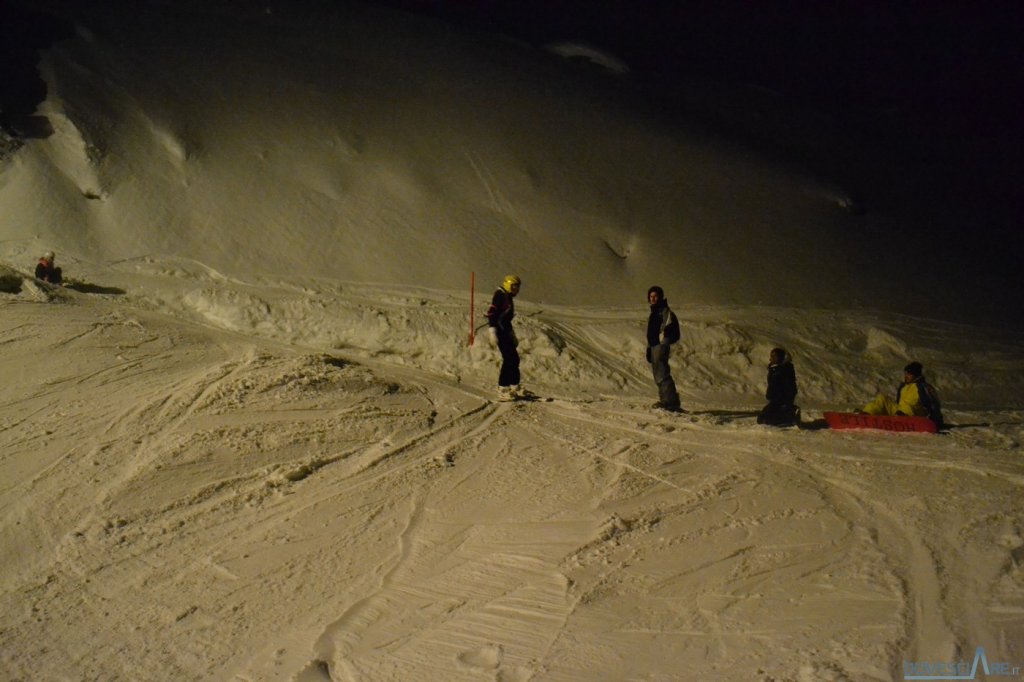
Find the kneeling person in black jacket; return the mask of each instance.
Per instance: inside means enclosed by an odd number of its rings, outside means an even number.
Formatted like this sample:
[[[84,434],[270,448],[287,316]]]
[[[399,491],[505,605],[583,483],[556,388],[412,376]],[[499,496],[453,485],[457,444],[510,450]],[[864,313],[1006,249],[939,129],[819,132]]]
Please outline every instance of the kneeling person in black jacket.
[[[799,407],[794,404],[795,399],[798,392],[794,367],[786,351],[781,348],[776,348],[771,351],[767,377],[767,386],[766,397],[769,402],[762,410],[757,420],[759,424],[779,426],[788,426],[799,422],[800,418]]]

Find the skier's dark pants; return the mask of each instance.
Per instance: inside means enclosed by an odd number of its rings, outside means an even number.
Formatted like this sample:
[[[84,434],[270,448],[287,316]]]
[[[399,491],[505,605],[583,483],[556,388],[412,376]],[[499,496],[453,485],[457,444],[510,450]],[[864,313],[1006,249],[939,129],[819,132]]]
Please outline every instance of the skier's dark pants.
[[[661,344],[651,347],[651,362],[653,377],[659,392],[659,402],[662,408],[676,410],[680,409],[680,401],[674,381],[671,375],[669,364],[670,346],[666,344]]]
[[[499,375],[498,385],[501,387],[512,386],[520,384],[520,358],[514,340],[510,335],[498,335],[498,348],[502,357],[502,363]]]
[[[799,421],[799,408],[790,403],[768,403],[762,410],[757,419],[758,424],[763,424],[777,426],[786,426],[794,424]]]

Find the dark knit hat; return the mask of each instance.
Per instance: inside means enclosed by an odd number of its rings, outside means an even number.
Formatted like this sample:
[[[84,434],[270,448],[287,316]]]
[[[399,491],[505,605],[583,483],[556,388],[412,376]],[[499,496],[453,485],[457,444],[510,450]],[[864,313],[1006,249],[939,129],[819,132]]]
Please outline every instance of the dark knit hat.
[[[665,298],[664,290],[659,286],[654,285],[650,287],[647,293],[648,299],[652,292],[657,292],[660,300]]]
[[[909,374],[916,378],[922,377],[923,373],[923,367],[921,363],[916,361],[912,362],[905,366],[904,371]]]

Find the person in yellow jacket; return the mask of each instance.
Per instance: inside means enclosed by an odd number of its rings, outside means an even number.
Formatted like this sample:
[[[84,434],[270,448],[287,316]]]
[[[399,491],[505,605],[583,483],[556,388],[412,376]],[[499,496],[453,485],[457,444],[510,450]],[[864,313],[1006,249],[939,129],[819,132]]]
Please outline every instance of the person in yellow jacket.
[[[885,395],[879,395],[857,412],[872,415],[907,416],[925,416],[932,420],[941,428],[943,423],[939,398],[936,389],[926,381],[923,374],[923,367],[920,362],[910,362],[904,369],[903,383],[897,388],[895,400]]]

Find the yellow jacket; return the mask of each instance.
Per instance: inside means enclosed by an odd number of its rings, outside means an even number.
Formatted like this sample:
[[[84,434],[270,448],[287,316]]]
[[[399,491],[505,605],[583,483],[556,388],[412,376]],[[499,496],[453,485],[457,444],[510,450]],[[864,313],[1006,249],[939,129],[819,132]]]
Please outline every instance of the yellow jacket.
[[[922,402],[918,383],[904,383],[897,389],[896,408],[898,413],[909,416],[929,416],[929,411]]]
[[[887,396],[880,395],[873,401],[864,407],[863,411],[868,414],[885,415],[925,416],[936,422],[941,428],[943,421],[940,402],[936,390],[922,378],[918,378],[915,382],[901,384],[898,388],[895,401]]]

